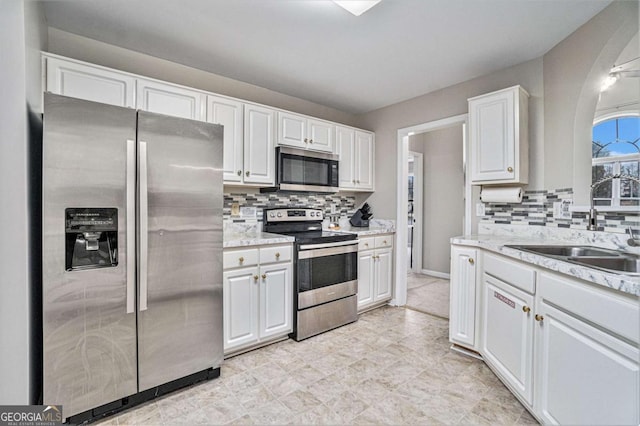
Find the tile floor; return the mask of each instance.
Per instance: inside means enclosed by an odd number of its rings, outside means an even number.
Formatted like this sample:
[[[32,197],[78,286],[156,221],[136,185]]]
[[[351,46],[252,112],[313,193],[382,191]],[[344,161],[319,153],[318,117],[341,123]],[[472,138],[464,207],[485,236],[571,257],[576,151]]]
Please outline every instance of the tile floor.
[[[221,378],[188,388],[103,421],[101,425],[248,424],[325,424],[329,425],[350,424],[398,425],[405,424],[537,424],[534,420],[482,362],[450,351],[448,339],[448,321],[405,308],[384,307],[363,314],[357,322],[301,342],[287,340],[224,361]]]
[[[438,278],[416,273],[409,273],[407,279],[407,307],[444,318],[449,318],[449,280]]]

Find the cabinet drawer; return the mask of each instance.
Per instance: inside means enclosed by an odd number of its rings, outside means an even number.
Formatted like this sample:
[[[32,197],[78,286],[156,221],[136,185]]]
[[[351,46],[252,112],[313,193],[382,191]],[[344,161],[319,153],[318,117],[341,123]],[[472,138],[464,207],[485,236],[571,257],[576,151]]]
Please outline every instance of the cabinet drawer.
[[[535,293],[535,270],[530,266],[522,265],[516,262],[500,257],[489,254],[484,254],[484,272],[525,291],[531,293]]]
[[[616,334],[637,343],[640,339],[640,309],[636,298],[624,298],[613,293],[601,290],[577,281],[543,272],[540,276],[538,294],[543,301],[551,303],[566,312],[584,319]]]
[[[255,249],[226,250],[223,253],[223,269],[227,269],[239,267],[243,267],[257,265],[259,261],[259,251],[256,247]]]
[[[376,236],[375,239],[375,248],[392,247],[393,245],[393,235],[389,234],[389,235]]]
[[[264,247],[260,249],[260,264],[278,262],[290,261],[292,258],[292,248],[289,244],[289,246],[282,246]]]
[[[358,249],[359,251],[372,249],[375,248],[375,237],[365,237],[359,239]]]

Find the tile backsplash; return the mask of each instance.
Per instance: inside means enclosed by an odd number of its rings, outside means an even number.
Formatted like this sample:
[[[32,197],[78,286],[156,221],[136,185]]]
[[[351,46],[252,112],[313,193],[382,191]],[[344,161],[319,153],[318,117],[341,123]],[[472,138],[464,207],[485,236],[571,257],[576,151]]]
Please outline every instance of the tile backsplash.
[[[481,218],[481,223],[488,223],[518,225],[546,226],[562,228],[586,229],[587,223],[587,212],[571,212],[571,219],[558,219],[553,217],[553,204],[558,201],[574,199],[572,187],[553,190],[528,190],[524,193],[522,203],[485,203],[485,216]],[[640,226],[640,209],[635,212],[599,212],[598,217],[599,230],[622,233],[630,226],[635,228]]]
[[[240,192],[225,192],[224,197],[223,216],[224,220],[230,220],[234,222],[240,222],[250,220],[262,221],[262,212],[264,208],[281,207],[305,207],[322,209],[326,215],[332,213],[332,206],[334,206],[335,214],[339,214],[342,216],[350,216],[354,214],[356,209],[355,204],[355,196],[351,195],[301,192],[248,193]],[[256,207],[256,218],[250,218],[231,215],[231,208],[233,203],[238,203],[239,207]]]

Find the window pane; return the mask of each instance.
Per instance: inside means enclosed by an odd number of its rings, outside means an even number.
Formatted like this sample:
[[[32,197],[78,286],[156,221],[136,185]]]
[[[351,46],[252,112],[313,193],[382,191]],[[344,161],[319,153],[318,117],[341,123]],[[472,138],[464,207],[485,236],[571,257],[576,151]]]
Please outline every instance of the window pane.
[[[604,178],[613,175],[613,164],[609,163],[605,164],[596,165],[592,166],[592,182],[597,182]],[[598,186],[594,191],[594,198],[612,198],[612,181],[608,181]]]
[[[640,185],[636,182],[629,179],[620,179],[620,195],[621,199],[630,198],[636,198],[640,197]],[[620,168],[621,174],[628,175],[636,177],[640,177],[639,171],[640,167],[640,161],[629,161],[627,162],[620,162]],[[621,202],[622,205],[622,199]]]

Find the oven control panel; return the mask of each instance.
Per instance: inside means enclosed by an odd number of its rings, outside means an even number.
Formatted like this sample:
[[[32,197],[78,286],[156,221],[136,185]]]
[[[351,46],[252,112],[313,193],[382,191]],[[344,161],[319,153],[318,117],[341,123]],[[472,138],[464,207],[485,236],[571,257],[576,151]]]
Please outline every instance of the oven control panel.
[[[287,222],[310,221],[322,221],[324,217],[323,211],[319,209],[301,208],[278,208],[274,209],[264,209],[264,218],[265,222]]]

